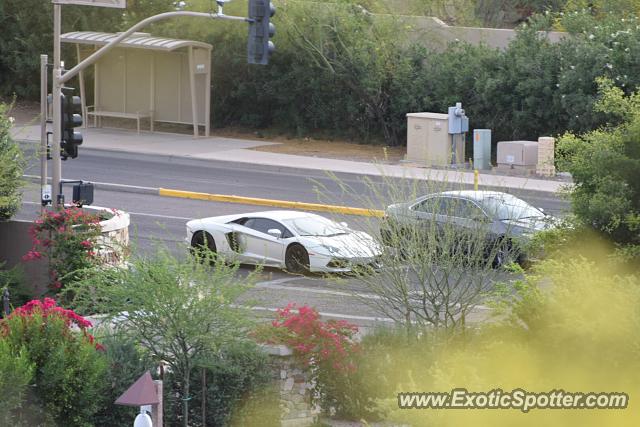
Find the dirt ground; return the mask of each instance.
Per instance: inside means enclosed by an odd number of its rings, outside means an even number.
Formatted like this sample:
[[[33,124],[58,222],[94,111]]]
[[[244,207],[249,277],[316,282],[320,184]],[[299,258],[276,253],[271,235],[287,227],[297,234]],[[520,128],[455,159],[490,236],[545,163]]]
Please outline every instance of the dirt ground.
[[[405,147],[384,147],[380,145],[366,145],[343,141],[327,140],[308,138],[292,138],[285,136],[264,136],[257,132],[245,131],[237,129],[224,128],[211,130],[211,136],[215,136],[262,141],[277,142],[278,144],[257,147],[253,150],[268,152],[316,157],[340,159],[381,163],[397,163],[404,158],[406,151]],[[19,125],[38,124],[38,117],[40,110],[40,103],[30,102],[17,102],[9,113]],[[191,125],[156,123],[155,129],[160,132],[168,132],[189,134],[193,131]],[[103,126],[130,129],[135,129],[135,120],[130,120],[103,118]],[[142,121],[140,126],[144,129],[149,124]]]

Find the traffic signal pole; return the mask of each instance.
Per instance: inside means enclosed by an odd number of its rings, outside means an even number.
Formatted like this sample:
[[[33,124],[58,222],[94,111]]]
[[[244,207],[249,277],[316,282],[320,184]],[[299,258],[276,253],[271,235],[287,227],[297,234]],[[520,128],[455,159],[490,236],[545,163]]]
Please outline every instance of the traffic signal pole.
[[[52,203],[54,207],[58,207],[63,203],[60,203],[60,197],[59,184],[61,180],[61,165],[60,146],[62,130],[61,127],[62,106],[60,101],[62,92],[62,86],[64,82],[61,79],[60,48],[61,22],[61,5],[54,3],[54,50],[53,73],[52,85],[53,139],[51,143],[52,173]]]
[[[53,140],[51,144],[52,170],[52,202],[54,207],[62,207],[60,196],[61,166],[60,145],[62,133],[61,124],[62,120],[61,99],[63,85],[83,70],[94,63],[103,56],[132,34],[152,23],[175,17],[194,17],[252,22],[250,18],[225,15],[222,10],[222,5],[218,3],[218,13],[209,13],[186,11],[176,11],[163,13],[149,17],[139,22],[126,31],[118,35],[115,39],[104,46],[63,74],[60,62],[61,7],[63,5],[54,3],[54,56],[52,90],[53,106]]]
[[[46,127],[47,109],[47,98],[48,90],[47,75],[48,55],[40,55],[41,63],[41,118],[40,116],[41,132],[40,159],[41,163],[41,200],[46,187],[48,174],[47,173],[47,131]],[[42,204],[41,211],[44,211],[46,205]]]

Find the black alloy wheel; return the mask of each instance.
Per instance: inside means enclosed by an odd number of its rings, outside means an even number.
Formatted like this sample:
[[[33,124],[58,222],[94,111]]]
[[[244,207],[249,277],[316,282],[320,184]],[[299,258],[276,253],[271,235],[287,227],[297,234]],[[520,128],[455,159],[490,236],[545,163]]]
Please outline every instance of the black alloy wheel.
[[[298,274],[303,274],[309,271],[309,256],[307,251],[302,245],[298,244],[292,244],[287,250],[285,256],[285,263],[286,269],[290,272]]]

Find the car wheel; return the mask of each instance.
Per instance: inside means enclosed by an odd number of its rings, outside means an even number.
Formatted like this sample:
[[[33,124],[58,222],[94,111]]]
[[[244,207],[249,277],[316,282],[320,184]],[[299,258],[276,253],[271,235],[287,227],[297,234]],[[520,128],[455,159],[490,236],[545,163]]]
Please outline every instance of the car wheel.
[[[298,244],[295,244],[288,247],[285,256],[285,265],[287,270],[293,273],[301,274],[305,273],[309,271],[309,256],[307,251],[303,246]]]
[[[194,233],[191,241],[192,253],[202,252],[205,249],[209,251],[214,254],[216,253],[216,247],[215,242],[213,238],[209,233],[202,231],[198,231]]]

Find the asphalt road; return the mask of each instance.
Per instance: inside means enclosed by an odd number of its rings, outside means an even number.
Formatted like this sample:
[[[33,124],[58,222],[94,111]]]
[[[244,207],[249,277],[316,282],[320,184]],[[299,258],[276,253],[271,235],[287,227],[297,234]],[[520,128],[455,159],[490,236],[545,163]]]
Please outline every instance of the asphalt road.
[[[325,202],[351,206],[367,205],[361,196],[373,194],[371,185],[366,185],[359,175],[340,174],[336,179],[314,171],[268,167],[262,165],[232,164],[216,161],[204,161],[172,157],[142,155],[94,150],[83,150],[80,157],[63,163],[63,179],[80,179],[88,181],[148,187],[160,187],[183,190],[308,202]],[[97,189],[94,198],[94,205],[120,209],[131,214],[130,234],[134,245],[139,253],[151,253],[156,245],[165,245],[179,257],[186,252],[184,244],[185,222],[193,218],[266,210],[259,206],[171,198],[129,192]],[[362,298],[353,298],[352,292],[367,293],[363,285],[354,279],[316,276],[294,276],[275,269],[266,269],[261,273],[260,282],[246,297],[264,313],[292,302],[313,305],[327,317],[346,318],[362,326],[369,326],[375,323],[388,323],[389,319],[379,319],[379,314],[362,302]],[[519,192],[518,196],[552,214],[559,215],[568,208],[568,203],[549,193]],[[39,213],[39,184],[33,183],[25,187],[23,209],[17,214],[17,219],[33,219]],[[359,217],[335,216],[336,220],[346,220],[352,227],[366,230],[376,224]],[[39,161],[33,157],[25,174],[39,175]],[[323,196],[318,197],[316,189],[322,187]],[[379,183],[380,179],[372,177],[373,183]],[[341,186],[347,186],[351,189],[344,192]]]

